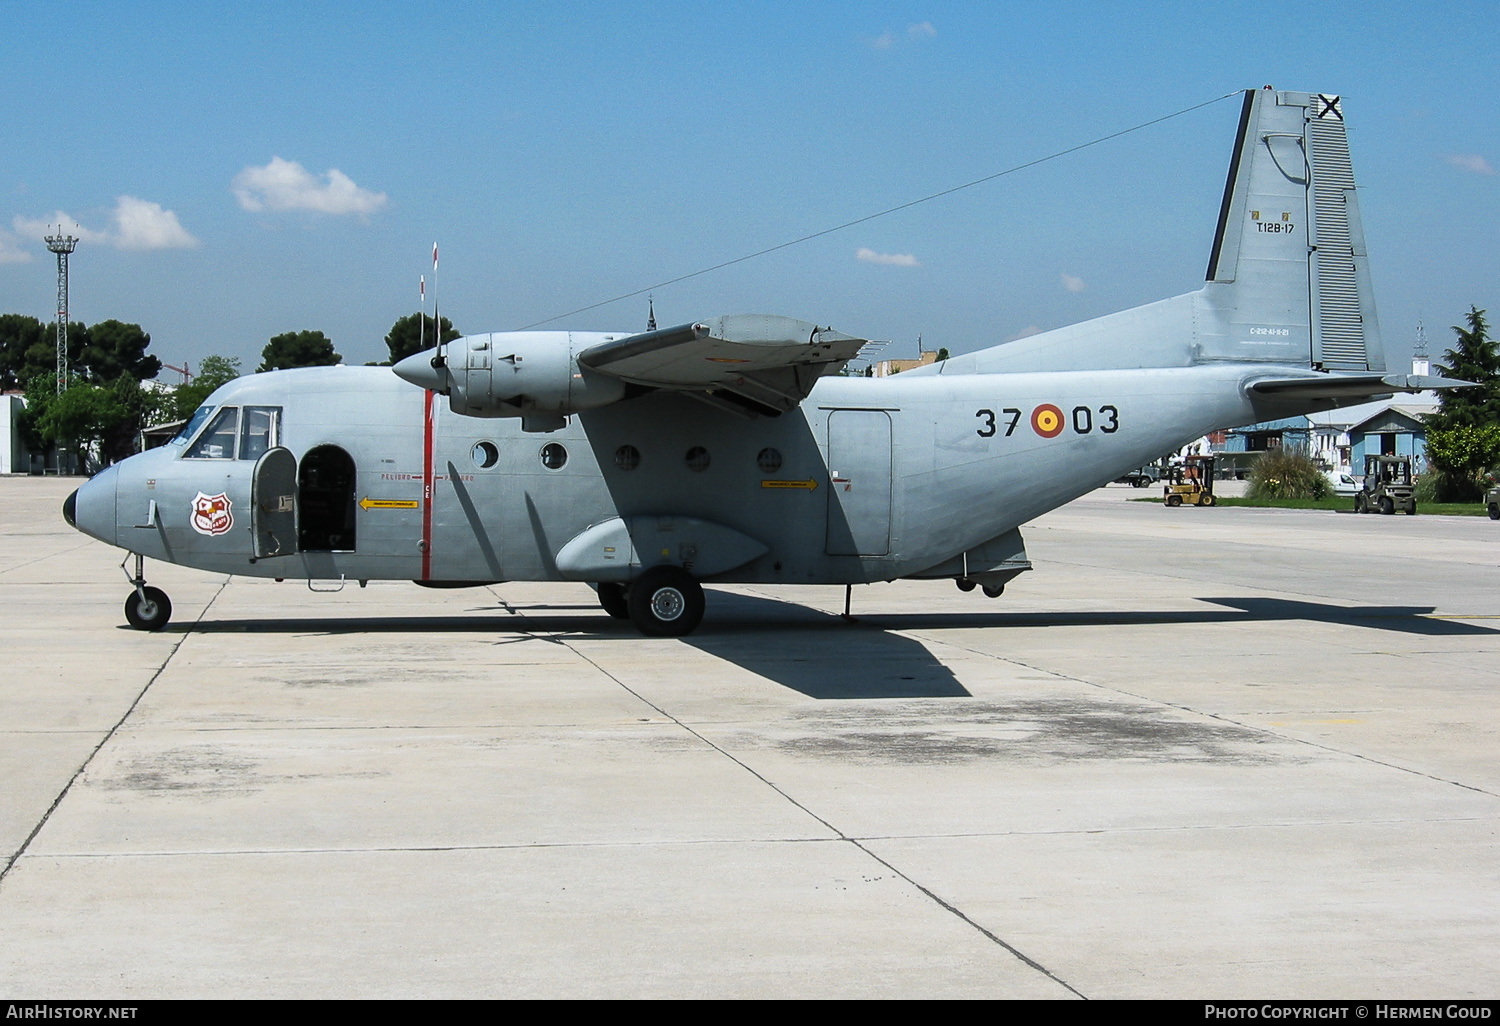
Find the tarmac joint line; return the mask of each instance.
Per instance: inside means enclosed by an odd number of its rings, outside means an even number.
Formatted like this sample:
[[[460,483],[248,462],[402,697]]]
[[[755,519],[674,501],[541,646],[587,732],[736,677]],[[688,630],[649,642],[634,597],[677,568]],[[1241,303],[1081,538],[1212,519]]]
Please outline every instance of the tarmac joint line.
[[[22,843],[0,869],[0,887],[21,858],[93,760],[106,744],[114,737],[170,663],[192,632],[190,628],[180,635],[161,664],[153,673],[123,713],[88,754],[63,787]],[[201,621],[229,583],[227,576],[194,620],[194,625]]]
[[[938,906],[1033,970],[1038,972],[1079,998],[1087,1000],[1087,996],[1049,969],[970,917],[960,909],[937,894],[805,805],[752,767],[622,681],[592,658],[574,647],[562,635],[543,639],[561,643],[628,693],[758,780],[800,811],[832,832],[839,841],[849,844],[911,886]],[[502,598],[505,609],[525,622],[526,616]],[[522,631],[536,635],[523,626]]]

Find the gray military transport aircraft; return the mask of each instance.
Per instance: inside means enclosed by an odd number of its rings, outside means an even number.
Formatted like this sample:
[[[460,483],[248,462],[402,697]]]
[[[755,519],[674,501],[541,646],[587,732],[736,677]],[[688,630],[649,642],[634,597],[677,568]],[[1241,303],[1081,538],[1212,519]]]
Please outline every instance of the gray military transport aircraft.
[[[531,579],[589,582],[605,610],[649,635],[688,635],[705,610],[701,582],[839,584],[944,577],[994,598],[1029,565],[1019,526],[1208,431],[1460,382],[1386,373],[1339,96],[1246,90],[1205,284],[1197,291],[880,379],[837,375],[867,342],[813,323],[769,315],[732,315],[644,333],[535,331],[469,335],[386,368],[341,366],[243,376],[214,392],[172,443],[108,467],[65,500],[67,523],[135,557],[126,618],[136,629],[159,630],[169,621],[170,601],[143,579],[143,556],[220,573],[314,580],[402,579],[437,588]]]

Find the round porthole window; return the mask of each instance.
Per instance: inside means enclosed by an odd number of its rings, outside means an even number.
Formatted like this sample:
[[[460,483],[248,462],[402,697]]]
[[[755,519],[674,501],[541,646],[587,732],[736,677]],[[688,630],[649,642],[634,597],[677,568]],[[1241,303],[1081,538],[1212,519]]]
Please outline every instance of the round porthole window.
[[[623,471],[632,471],[639,466],[641,459],[641,454],[635,446],[627,444],[619,446],[614,454],[614,462],[617,468]]]
[[[758,467],[763,474],[770,474],[780,470],[783,464],[782,454],[775,448],[768,447],[761,450],[756,457]]]
[[[471,451],[472,460],[478,467],[486,469],[493,467],[498,461],[499,453],[498,448],[493,442],[483,441],[476,444]]]
[[[559,470],[566,464],[568,457],[567,451],[564,446],[558,443],[549,443],[541,449],[540,456],[543,466],[550,470]]]
[[[696,446],[689,449],[684,457],[688,469],[694,472],[702,472],[709,467],[711,460],[710,454],[706,448],[700,446]]]

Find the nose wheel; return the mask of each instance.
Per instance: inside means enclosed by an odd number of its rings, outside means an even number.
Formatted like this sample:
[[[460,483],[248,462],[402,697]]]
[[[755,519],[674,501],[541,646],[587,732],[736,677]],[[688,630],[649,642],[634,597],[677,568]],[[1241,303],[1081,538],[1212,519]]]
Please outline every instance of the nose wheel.
[[[132,628],[144,631],[159,631],[169,622],[172,609],[170,600],[163,590],[146,585],[143,573],[143,556],[134,554],[135,572],[133,578],[127,570],[126,575],[134,589],[127,597],[124,606],[124,611],[127,621]]]

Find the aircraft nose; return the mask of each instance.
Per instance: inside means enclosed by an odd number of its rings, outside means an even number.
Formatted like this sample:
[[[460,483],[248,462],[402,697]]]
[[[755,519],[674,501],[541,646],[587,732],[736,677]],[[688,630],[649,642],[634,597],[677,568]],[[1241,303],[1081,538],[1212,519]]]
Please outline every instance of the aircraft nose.
[[[399,377],[418,387],[435,391],[442,391],[446,386],[446,371],[433,366],[433,360],[437,353],[437,349],[429,349],[405,358],[394,365],[393,370]]]
[[[118,471],[116,465],[105,469],[74,491],[64,503],[64,518],[77,530],[112,545],[116,543],[117,532],[116,513],[116,494]]]

